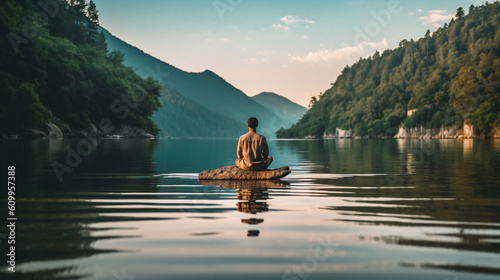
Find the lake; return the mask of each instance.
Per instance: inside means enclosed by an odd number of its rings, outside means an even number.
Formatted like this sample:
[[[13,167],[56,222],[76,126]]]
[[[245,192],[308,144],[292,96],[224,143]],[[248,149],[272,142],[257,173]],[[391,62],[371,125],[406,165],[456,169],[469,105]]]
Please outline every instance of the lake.
[[[197,173],[235,163],[237,139],[104,140],[91,150],[78,140],[1,140],[3,177],[7,181],[7,166],[15,166],[16,180],[15,279],[278,279],[500,279],[500,140],[269,140],[273,168],[289,165],[293,173],[279,182],[198,182]],[[4,226],[0,233],[2,264],[1,278],[11,275],[5,261],[8,253],[7,230]],[[5,198],[2,218],[8,218]],[[52,166],[58,167],[60,179]]]

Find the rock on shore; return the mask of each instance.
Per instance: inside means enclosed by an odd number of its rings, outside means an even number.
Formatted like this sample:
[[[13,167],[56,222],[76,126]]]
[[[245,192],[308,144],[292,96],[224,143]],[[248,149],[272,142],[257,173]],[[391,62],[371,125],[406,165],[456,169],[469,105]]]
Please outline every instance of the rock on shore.
[[[144,131],[143,129],[126,125],[122,125],[115,127],[113,126],[105,131],[99,130],[93,123],[88,129],[73,129],[68,125],[60,121],[58,125],[51,123],[47,123],[44,131],[34,129],[22,128],[12,132],[4,132],[0,131],[0,139],[9,139],[32,138],[88,138],[86,137],[95,138],[100,138],[100,137],[117,139],[118,138],[147,138],[152,139],[156,137]]]

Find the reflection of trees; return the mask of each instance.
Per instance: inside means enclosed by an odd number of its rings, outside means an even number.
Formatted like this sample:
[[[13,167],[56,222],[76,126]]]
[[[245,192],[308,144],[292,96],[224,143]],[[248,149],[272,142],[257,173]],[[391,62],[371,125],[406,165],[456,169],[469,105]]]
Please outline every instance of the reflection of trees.
[[[117,252],[117,248],[94,248],[98,240],[132,237],[105,233],[110,230],[115,230],[119,228],[97,228],[93,226],[98,223],[107,222],[139,220],[143,219],[125,214],[121,215],[100,215],[104,213],[115,214],[125,211],[123,208],[114,208],[115,204],[93,201],[97,199],[116,198],[116,193],[131,192],[149,192],[151,184],[157,184],[159,179],[150,175],[158,173],[153,169],[151,158],[156,148],[156,141],[127,139],[121,140],[104,140],[90,155],[83,157],[80,165],[74,168],[72,173],[65,173],[63,182],[59,183],[50,165],[55,160],[65,164],[68,146],[75,149],[80,140],[33,140],[11,141],[3,143],[5,157],[0,158],[2,165],[16,165],[16,178],[18,189],[16,193],[16,214],[18,221],[16,228],[16,241],[22,246],[16,246],[16,266],[32,262],[77,259],[104,253]],[[91,277],[91,275],[74,275],[75,267],[70,266],[26,272],[16,271],[16,279],[32,279],[34,274],[41,279],[77,279],[83,277]],[[1,242],[0,246],[5,247],[7,242]],[[135,199],[134,195],[126,198]],[[108,208],[98,208],[105,205]],[[7,251],[6,247],[1,251]]]
[[[397,147],[390,144],[393,140],[363,139],[336,139],[334,140],[287,141],[276,141],[278,148],[288,150],[292,150],[294,154],[300,154],[304,159],[302,160],[312,162],[318,167],[314,172],[335,173],[350,173],[354,174],[367,173],[381,173],[398,169],[392,160],[397,154]]]
[[[387,244],[422,247],[441,248],[499,254],[500,224],[500,189],[497,184],[500,179],[500,140],[441,140],[433,139],[419,140],[415,139],[401,140],[338,140],[284,142],[279,144],[302,154],[305,160],[323,166],[313,165],[312,173],[367,174],[391,174],[391,176],[349,177],[334,180],[328,179],[316,179],[315,183],[329,186],[334,185],[335,192],[328,194],[332,187],[322,189],[321,185],[312,186],[333,197],[343,198],[350,204],[332,205],[324,207],[346,217],[335,220],[370,226],[393,227],[412,227],[426,230],[424,237],[392,236],[380,236],[375,238]],[[448,264],[419,264],[425,268],[437,268],[464,271],[500,274],[499,268]]]
[[[300,152],[306,161],[325,164],[322,166],[314,166],[313,172],[324,172],[342,174],[348,173],[359,174],[367,173],[384,174],[395,174],[390,176],[358,177],[344,178],[333,181],[325,179],[317,179],[316,183],[334,184],[338,186],[335,191],[344,191],[347,193],[331,193],[332,196],[356,197],[357,206],[332,207],[347,214],[382,214],[396,216],[406,215],[419,216],[419,220],[459,221],[464,222],[500,222],[500,190],[497,186],[500,179],[500,140],[474,140],[472,151],[468,142],[466,151],[462,140],[419,140],[415,139],[405,140],[360,140],[338,139],[321,141],[296,141],[284,142],[279,145],[293,146],[294,152]],[[384,198],[383,201],[373,201],[368,198]],[[395,204],[402,207],[386,207]],[[411,168],[412,174],[406,173]],[[392,186],[389,182],[395,182]]]

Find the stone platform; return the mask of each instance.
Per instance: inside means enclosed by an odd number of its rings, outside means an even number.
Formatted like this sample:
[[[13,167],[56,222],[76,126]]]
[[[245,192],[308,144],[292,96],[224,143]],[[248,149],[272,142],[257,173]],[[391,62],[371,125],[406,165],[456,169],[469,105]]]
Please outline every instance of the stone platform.
[[[276,169],[269,169],[258,171],[251,171],[243,170],[239,168],[235,165],[231,166],[227,166],[213,170],[209,170],[201,172],[198,177],[199,180],[275,180],[286,176],[291,173],[291,169],[287,166]]]

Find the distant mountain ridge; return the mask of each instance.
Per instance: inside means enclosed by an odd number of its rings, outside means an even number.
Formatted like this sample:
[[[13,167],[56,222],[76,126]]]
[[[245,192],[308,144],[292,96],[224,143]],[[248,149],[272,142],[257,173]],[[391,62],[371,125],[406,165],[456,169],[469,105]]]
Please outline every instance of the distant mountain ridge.
[[[164,87],[160,97],[163,108],[154,113],[152,118],[161,130],[158,137],[237,137],[246,131],[246,120],[251,116],[259,118],[260,123],[259,130],[270,138],[274,137],[276,131],[282,127],[288,127],[297,120],[291,115],[284,114],[274,111],[275,106],[264,106],[238,89],[210,70],[206,70],[200,73],[186,72],[156,58],[146,53],[114,36],[105,29],[101,28],[106,38],[109,50],[118,50],[125,54],[125,64],[134,68],[137,73],[144,77],[150,76],[162,83]],[[166,120],[167,116],[172,116],[172,112],[165,112],[165,110],[173,110],[176,104],[182,104],[183,110],[176,110],[176,121],[190,123],[189,133],[178,128],[173,122]],[[199,122],[194,120],[206,120],[208,117],[211,121]],[[166,104],[173,101],[175,104]],[[220,127],[232,125],[229,127]]]
[[[251,97],[255,101],[265,107],[279,116],[284,120],[286,120],[289,122],[285,122],[286,127],[289,127],[293,124],[300,120],[300,119],[308,109],[298,104],[293,102],[286,98],[282,96],[272,92],[263,92]]]

